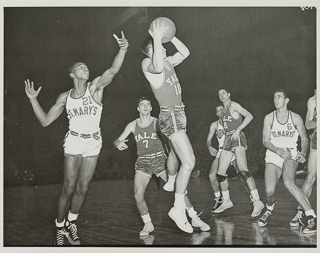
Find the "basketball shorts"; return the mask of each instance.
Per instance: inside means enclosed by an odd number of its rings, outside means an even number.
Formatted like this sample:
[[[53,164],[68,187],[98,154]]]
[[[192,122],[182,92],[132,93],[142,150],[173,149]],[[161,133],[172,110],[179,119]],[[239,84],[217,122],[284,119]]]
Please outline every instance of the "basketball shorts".
[[[186,132],[187,119],[184,110],[178,111],[162,111],[161,109],[159,116],[159,124],[161,132],[170,139],[171,139],[174,134],[178,132]]]
[[[219,147],[218,152],[216,156],[216,159],[219,159],[222,151],[223,149],[224,148],[220,148]],[[230,164],[233,164],[235,160],[235,154],[233,154]]]
[[[224,150],[234,152],[234,149],[238,147],[241,147],[245,149],[246,151],[247,147],[246,138],[244,133],[242,132],[241,132],[238,139],[236,140],[234,140],[230,137],[232,137],[232,134],[228,135],[226,135],[223,147]]]
[[[317,150],[317,130],[313,130],[315,131],[310,135],[310,149],[313,150]]]
[[[266,164],[273,164],[281,169],[282,169],[283,165],[283,164],[285,161],[284,159],[277,154],[267,149],[265,159]],[[292,157],[290,160],[296,161],[296,160],[298,153],[297,149],[295,147],[294,149],[290,149],[290,150]]]
[[[73,131],[68,131],[66,135],[65,135],[63,147],[64,147],[64,155],[67,156],[74,156],[79,155],[83,157],[98,157],[102,146],[102,139],[100,131],[94,134],[81,134],[75,133],[78,135],[75,135]]]
[[[151,154],[147,156],[139,156],[135,164],[135,169],[136,173],[141,172],[146,174],[150,177],[154,174],[158,177],[163,173],[165,173],[166,160],[166,156],[164,152],[162,152],[158,154]]]

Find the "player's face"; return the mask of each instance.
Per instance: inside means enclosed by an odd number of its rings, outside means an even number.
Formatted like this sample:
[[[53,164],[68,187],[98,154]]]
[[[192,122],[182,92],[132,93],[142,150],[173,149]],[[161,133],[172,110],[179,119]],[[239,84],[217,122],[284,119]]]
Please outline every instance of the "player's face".
[[[150,101],[144,100],[142,100],[139,104],[138,110],[141,114],[146,115],[150,114],[150,113],[152,109]]]
[[[230,99],[230,93],[229,93],[225,90],[223,89],[218,92],[219,98],[222,102],[225,102]]]
[[[89,70],[87,66],[83,63],[80,62],[75,65],[74,70],[73,72],[76,77],[79,78],[87,80],[89,79]]]
[[[276,92],[274,95],[274,102],[275,106],[277,109],[281,108],[286,104],[286,100],[284,94],[281,92]]]
[[[224,107],[222,106],[220,106],[216,108],[216,115],[221,118],[223,113]]]

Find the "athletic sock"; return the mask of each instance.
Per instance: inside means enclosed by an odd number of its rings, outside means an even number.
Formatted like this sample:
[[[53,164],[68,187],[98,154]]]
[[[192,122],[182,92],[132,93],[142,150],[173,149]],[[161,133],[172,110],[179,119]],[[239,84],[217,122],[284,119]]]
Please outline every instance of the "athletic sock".
[[[59,223],[57,222],[57,218],[55,221],[56,227],[60,228],[64,227],[65,221],[64,219],[61,223]]]
[[[190,218],[192,218],[197,216],[197,212],[195,211],[193,207],[192,207],[186,211],[188,212]]]
[[[221,196],[221,194],[219,190],[218,192],[216,192],[214,193],[215,197],[216,198],[220,198]]]
[[[74,214],[69,211],[68,215],[68,219],[69,221],[73,221],[77,220],[79,214]]]
[[[257,189],[253,189],[255,190],[251,190],[250,193],[252,197],[253,201],[261,200],[260,199],[259,194]]]
[[[171,182],[175,182],[175,181],[177,174],[176,174],[172,176],[170,175],[168,175],[168,181]]]
[[[305,211],[305,215],[307,216],[311,216],[315,218],[316,218],[316,215],[313,209],[309,209],[311,210]]]
[[[150,222],[151,220],[151,218],[148,212],[146,215],[141,215],[142,218],[144,223]]]
[[[273,211],[274,210],[275,202],[274,204],[270,206],[267,204],[266,205],[266,206],[269,211]]]
[[[183,194],[175,193],[175,197],[174,206],[179,207],[185,208],[184,207],[186,206],[185,199],[185,194]]]
[[[229,190],[225,191],[222,191],[222,195],[223,199],[230,199],[230,197]]]

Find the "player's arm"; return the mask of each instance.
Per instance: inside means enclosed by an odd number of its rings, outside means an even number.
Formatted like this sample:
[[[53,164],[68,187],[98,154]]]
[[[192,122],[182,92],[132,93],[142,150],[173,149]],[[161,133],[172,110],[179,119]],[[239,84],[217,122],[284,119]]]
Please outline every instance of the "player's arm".
[[[273,152],[277,154],[281,157],[286,160],[291,158],[291,152],[287,150],[284,150],[274,146],[270,141],[271,139],[271,129],[273,118],[273,113],[269,113],[271,114],[266,115],[264,120],[263,133],[263,138],[262,142],[265,147],[266,148]]]
[[[97,77],[92,81],[92,85],[94,85],[96,90],[102,90],[111,83],[116,74],[117,74],[122,66],[129,44],[123,32],[121,32],[122,38],[118,38],[115,34],[114,36],[120,48],[118,53],[114,59],[113,63],[112,63],[111,67],[104,72],[101,77]]]
[[[314,96],[308,99],[307,108],[307,113],[306,118],[305,125],[308,130],[313,129],[317,127],[317,121],[316,121],[314,116],[315,116],[316,101]]]
[[[218,122],[216,121],[214,122],[210,125],[210,127],[209,132],[207,137],[206,144],[210,153],[212,156],[216,156],[217,152],[217,150],[216,149],[212,147],[211,141],[213,137],[217,130],[217,124]]]
[[[178,51],[172,56],[167,57],[167,59],[173,66],[177,66],[178,65],[182,62],[190,55],[190,51],[189,50],[184,43],[174,36],[171,41]]]
[[[297,158],[297,161],[303,163],[305,160],[306,155],[308,148],[309,142],[305,127],[302,119],[301,116],[295,113],[291,112],[292,114],[293,122],[300,136],[301,140],[301,149],[300,153]],[[302,155],[303,157],[300,156]]]
[[[242,123],[238,126],[237,131],[240,132],[253,120],[253,116],[249,111],[244,108],[239,104],[235,102],[233,102],[231,106],[230,110],[234,110],[240,113],[244,118]]]
[[[34,90],[34,84],[31,80],[31,82],[27,79],[25,82],[25,90],[27,97],[28,97],[31,104],[34,112],[37,118],[43,127],[45,127],[49,125],[58,118],[61,114],[65,106],[68,92],[67,92],[60,94],[55,103],[50,109],[48,113],[45,113],[45,112],[40,105],[37,99],[37,97],[42,87],[39,87],[38,90]]]
[[[132,121],[126,126],[123,132],[114,142],[114,144],[115,148],[116,148],[122,151],[122,150],[126,150],[128,147],[126,143],[124,143],[128,141],[127,136],[128,138],[129,134],[134,132],[135,128],[135,121]]]

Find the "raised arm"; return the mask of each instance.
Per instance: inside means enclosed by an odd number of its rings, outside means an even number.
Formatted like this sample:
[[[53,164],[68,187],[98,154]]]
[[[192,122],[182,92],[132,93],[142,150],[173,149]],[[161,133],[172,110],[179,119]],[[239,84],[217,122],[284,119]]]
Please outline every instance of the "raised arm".
[[[213,122],[210,126],[209,132],[207,137],[206,144],[210,153],[212,156],[216,156],[217,155],[217,151],[216,149],[212,147],[211,141],[214,135],[217,130],[217,127],[218,121],[214,121],[216,122]]]
[[[130,133],[134,133],[135,127],[135,121],[133,121],[128,124],[123,132],[118,138],[118,139],[114,141],[114,147],[122,151],[128,149],[128,147],[126,143],[124,143],[128,141],[127,137],[128,137]]]
[[[173,37],[171,41],[174,46],[175,46],[178,51],[172,56],[167,57],[167,59],[173,66],[177,66],[178,65],[182,62],[190,55],[190,51],[189,50],[184,43],[177,38],[178,37]]]
[[[116,74],[118,73],[122,65],[129,45],[128,41],[125,37],[124,33],[122,31],[121,34],[123,36],[119,39],[115,34],[113,35],[117,42],[120,48],[119,51],[114,60],[111,67],[104,72],[101,77],[96,77],[92,83],[92,85],[95,85],[96,90],[102,90],[111,83]]]
[[[44,128],[45,127],[49,125],[60,116],[64,108],[66,101],[67,96],[67,92],[60,94],[55,103],[51,108],[48,113],[45,113],[41,106],[40,105],[37,99],[37,97],[42,87],[39,87],[38,90],[34,90],[34,83],[29,81],[29,79],[28,78],[25,82],[25,90],[26,94],[29,99],[35,114],[37,118]]]
[[[317,120],[315,118],[316,100],[315,96],[312,97],[308,99],[307,108],[307,112],[305,125],[308,130],[313,129],[317,127]]]

